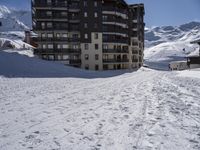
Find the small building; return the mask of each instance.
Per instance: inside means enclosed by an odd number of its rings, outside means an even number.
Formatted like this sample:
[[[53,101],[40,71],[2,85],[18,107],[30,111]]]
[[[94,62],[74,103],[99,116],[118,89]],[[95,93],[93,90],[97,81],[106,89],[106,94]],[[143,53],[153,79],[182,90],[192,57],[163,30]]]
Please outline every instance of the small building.
[[[187,61],[172,61],[174,62],[170,62],[169,67],[170,70],[174,71],[175,70],[180,70],[178,71],[188,69],[188,66]]]
[[[190,56],[187,57],[187,63],[189,67],[189,68],[193,69],[191,68],[200,68],[200,39],[196,40],[190,43],[193,44],[198,44],[199,46],[199,54],[198,55]]]
[[[37,47],[39,45],[34,42],[34,38],[35,38],[38,36],[32,31],[25,31],[25,35],[24,42],[29,44],[33,46],[33,47]]]

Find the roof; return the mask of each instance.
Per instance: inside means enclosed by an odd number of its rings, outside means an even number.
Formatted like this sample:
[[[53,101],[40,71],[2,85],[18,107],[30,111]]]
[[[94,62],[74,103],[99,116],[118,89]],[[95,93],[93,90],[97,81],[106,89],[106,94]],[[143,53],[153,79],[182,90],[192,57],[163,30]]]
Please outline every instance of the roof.
[[[200,39],[198,39],[189,43],[194,44],[199,43],[200,45]]]

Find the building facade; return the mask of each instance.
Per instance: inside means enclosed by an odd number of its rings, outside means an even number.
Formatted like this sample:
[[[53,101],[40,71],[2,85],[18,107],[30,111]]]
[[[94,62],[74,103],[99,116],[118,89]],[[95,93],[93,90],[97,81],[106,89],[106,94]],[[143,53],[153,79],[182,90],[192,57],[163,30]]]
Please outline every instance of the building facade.
[[[144,38],[144,5],[142,4],[129,5],[123,0],[32,0],[32,8],[33,30],[39,36],[34,40],[37,42],[38,46],[34,53],[43,59],[54,61],[59,61],[67,65],[92,70],[102,70],[123,69],[140,68],[143,64]]]

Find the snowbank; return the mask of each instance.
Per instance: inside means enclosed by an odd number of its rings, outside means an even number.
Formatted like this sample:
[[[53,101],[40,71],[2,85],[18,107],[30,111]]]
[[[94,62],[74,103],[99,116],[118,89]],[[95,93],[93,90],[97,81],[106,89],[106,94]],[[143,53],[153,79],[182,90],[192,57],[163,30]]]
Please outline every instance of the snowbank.
[[[183,77],[196,78],[200,78],[200,69],[194,69],[192,70],[187,70],[179,72],[178,71],[178,76]]]

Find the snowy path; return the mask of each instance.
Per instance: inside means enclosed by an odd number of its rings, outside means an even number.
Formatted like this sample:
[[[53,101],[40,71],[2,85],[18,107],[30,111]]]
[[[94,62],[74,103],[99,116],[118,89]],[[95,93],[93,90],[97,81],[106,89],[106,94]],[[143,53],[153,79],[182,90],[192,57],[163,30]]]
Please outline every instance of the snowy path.
[[[127,73],[123,75],[110,78],[94,79],[66,78],[4,78],[0,78],[0,150],[25,150],[29,149],[40,150],[59,150],[82,149],[86,150],[99,149],[106,150],[139,149],[143,150],[158,149],[172,150],[177,149],[185,150],[192,149],[200,149],[200,80],[193,78],[178,77],[175,73],[154,71],[145,69],[132,73]]]

